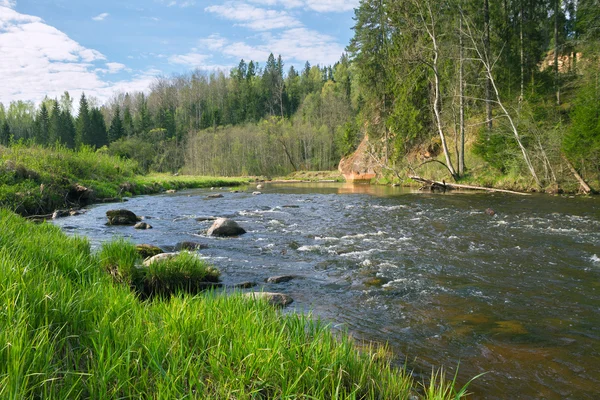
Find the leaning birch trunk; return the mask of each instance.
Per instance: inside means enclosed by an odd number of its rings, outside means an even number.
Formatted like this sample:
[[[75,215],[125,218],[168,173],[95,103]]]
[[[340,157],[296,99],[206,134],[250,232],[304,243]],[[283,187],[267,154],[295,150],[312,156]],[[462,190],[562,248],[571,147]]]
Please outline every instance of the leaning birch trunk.
[[[459,136],[460,143],[459,147],[458,164],[459,175],[464,175],[465,171],[465,135],[464,112],[464,57],[463,28],[463,17],[461,12],[459,23],[459,126],[460,135]],[[462,11],[462,0],[461,1],[460,5]]]
[[[453,178],[456,178],[456,172],[452,164],[444,132],[443,131],[441,116],[441,105],[440,84],[438,66],[439,50],[436,36],[434,19],[430,2],[427,2],[428,13],[431,23],[431,30],[427,25],[426,21],[420,8],[422,20],[428,35],[432,41],[433,49],[433,54],[432,67],[434,74],[434,111],[438,133],[440,137],[442,146],[448,169]]]
[[[488,57],[488,54],[483,54],[472,33],[470,28],[470,24],[467,24],[467,28],[469,33],[469,37],[474,47],[475,52],[477,53],[478,59],[483,65],[485,73],[491,84],[496,100],[496,102],[501,109],[504,116],[508,119],[512,132],[521,151],[525,162],[538,188],[543,188],[530,159],[526,149],[522,143],[520,135],[515,123],[502,101],[492,71],[493,66]]]

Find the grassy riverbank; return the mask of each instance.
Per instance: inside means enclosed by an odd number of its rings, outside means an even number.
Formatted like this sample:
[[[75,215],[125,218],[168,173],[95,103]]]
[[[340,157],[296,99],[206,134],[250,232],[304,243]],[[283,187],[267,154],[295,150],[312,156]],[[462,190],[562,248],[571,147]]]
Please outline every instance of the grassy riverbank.
[[[85,148],[79,151],[75,151],[64,148],[54,149],[15,145],[8,148],[0,147],[0,207],[7,208],[23,215],[35,215],[51,213],[56,209],[73,207],[106,199],[115,199],[124,196],[157,193],[165,190],[219,186],[235,186],[245,183],[245,179],[179,176],[164,174],[142,175],[135,162],[125,160]]]
[[[89,245],[85,238],[68,237],[52,224],[33,224],[7,210],[0,210],[0,359],[0,398],[7,398],[212,398],[216,399],[283,398],[408,398],[412,395],[433,399],[454,398],[453,391],[438,384],[432,394],[415,382],[406,371],[393,368],[384,349],[371,348],[361,352],[346,335],[334,336],[327,327],[307,316],[294,314],[284,315],[265,303],[214,292],[196,296],[180,294],[168,300],[140,301],[127,285],[118,284],[106,270],[106,257],[90,253]],[[105,254],[112,254],[120,264],[118,252],[109,249]]]

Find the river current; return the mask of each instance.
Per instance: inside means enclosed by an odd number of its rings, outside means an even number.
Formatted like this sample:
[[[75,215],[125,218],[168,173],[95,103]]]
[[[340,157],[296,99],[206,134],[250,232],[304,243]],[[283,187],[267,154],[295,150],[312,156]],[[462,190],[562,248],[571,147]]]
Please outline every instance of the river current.
[[[419,376],[429,375],[432,367],[445,366],[451,376],[459,364],[459,383],[465,383],[470,377],[487,372],[469,386],[475,398],[496,399],[593,399],[600,395],[600,199],[585,198],[469,193],[433,194],[376,186],[324,183],[320,184],[267,184],[260,195],[252,195],[253,187],[234,194],[227,189],[181,191],[176,193],[132,198],[127,203],[90,206],[85,214],[53,221],[68,233],[87,236],[95,249],[103,242],[121,236],[138,243],[151,243],[170,250],[180,241],[194,241],[210,246],[199,253],[222,270],[223,284],[231,285],[245,281],[261,282],[258,289],[288,293],[295,301],[287,312],[309,312],[360,339],[389,344],[400,364],[406,363]],[[128,227],[106,227],[106,210],[124,207],[147,218],[153,229],[141,231]],[[237,238],[209,238],[204,234],[213,221],[197,221],[208,216],[231,217],[249,232]],[[267,277],[286,274],[298,275],[297,279],[281,284],[262,284]],[[216,192],[223,193],[223,198],[207,199]],[[496,211],[494,217],[485,213],[487,207]]]

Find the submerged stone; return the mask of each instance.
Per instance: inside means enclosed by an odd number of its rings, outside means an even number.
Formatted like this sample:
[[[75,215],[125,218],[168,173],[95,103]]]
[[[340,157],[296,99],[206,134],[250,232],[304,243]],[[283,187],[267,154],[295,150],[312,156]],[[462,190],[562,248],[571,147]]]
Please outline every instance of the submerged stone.
[[[150,224],[143,222],[139,222],[141,223],[137,223],[134,227],[136,229],[143,230],[147,229],[151,229],[153,228]]]
[[[191,251],[195,250],[204,249],[208,248],[208,246],[204,244],[194,242],[184,241],[185,242],[181,242],[177,243],[174,249],[177,251],[187,250]]]
[[[243,289],[248,289],[254,287],[258,285],[256,282],[246,281],[248,282],[244,282],[234,285],[234,288]]]
[[[136,250],[141,257],[145,259],[163,253],[163,250],[159,247],[148,244],[139,244],[137,245],[136,246]]]
[[[275,284],[288,282],[298,277],[294,275],[282,275],[280,276],[276,276],[270,277],[265,281],[268,283],[273,283]]]

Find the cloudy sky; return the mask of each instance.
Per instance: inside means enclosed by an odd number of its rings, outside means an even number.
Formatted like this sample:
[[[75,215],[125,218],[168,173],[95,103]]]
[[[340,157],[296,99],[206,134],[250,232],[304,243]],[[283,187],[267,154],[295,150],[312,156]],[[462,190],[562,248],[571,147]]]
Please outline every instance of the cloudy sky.
[[[360,0],[127,0],[82,1],[78,0],[0,0],[0,102],[7,104],[15,100],[30,100],[38,102],[46,96],[56,97],[66,90],[76,97],[83,91],[103,101],[119,91],[145,90],[157,75],[169,76],[198,68],[207,70],[220,69],[228,70],[242,59],[264,63],[270,53],[281,54],[286,65],[302,66],[308,60],[312,64],[329,65],[338,60],[352,36],[353,10]]]

